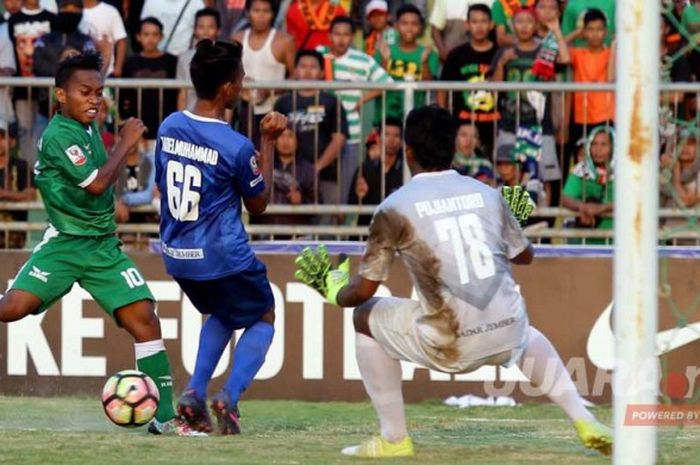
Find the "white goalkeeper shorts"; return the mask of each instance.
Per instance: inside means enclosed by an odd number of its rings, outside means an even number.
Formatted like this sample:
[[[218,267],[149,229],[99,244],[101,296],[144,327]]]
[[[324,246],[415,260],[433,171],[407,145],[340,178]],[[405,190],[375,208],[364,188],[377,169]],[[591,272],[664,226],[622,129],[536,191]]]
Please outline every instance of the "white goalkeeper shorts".
[[[512,341],[487,341],[492,345],[496,342],[501,342],[493,352],[485,356],[471,357],[469,353],[460,353],[448,359],[436,356],[436,352],[433,348],[429,347],[419,333],[417,324],[418,320],[426,315],[426,311],[422,307],[419,301],[404,298],[386,297],[377,300],[371,311],[369,318],[369,325],[373,338],[385,349],[389,356],[395,359],[413,362],[426,368],[448,373],[465,373],[474,371],[485,365],[503,366],[508,367],[519,361],[527,347],[529,324],[526,318],[523,323],[523,335]]]

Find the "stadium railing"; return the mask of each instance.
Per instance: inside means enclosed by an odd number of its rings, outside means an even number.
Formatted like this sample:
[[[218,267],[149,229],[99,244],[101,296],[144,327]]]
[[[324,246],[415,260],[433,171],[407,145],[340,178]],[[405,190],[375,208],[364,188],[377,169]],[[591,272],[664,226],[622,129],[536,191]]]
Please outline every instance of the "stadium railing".
[[[447,91],[447,104],[450,109],[454,92],[492,92],[497,99],[501,92],[516,92],[519,99],[522,92],[535,91],[559,96],[560,108],[552,108],[552,113],[567,111],[566,96],[573,93],[614,92],[614,84],[585,84],[565,82],[530,83],[510,82],[481,82],[475,83],[430,81],[383,84],[316,81],[290,81],[268,82],[246,81],[245,87],[251,89],[266,89],[277,95],[285,91],[316,90],[336,91],[349,90],[376,90],[382,93],[376,100],[385,103],[387,92],[398,91],[403,93],[405,113],[412,108],[416,92],[425,92],[425,104],[435,103],[435,91]],[[528,236],[537,242],[599,242],[611,243],[612,230],[566,228],[561,226],[565,219],[575,217],[575,213],[567,209],[554,207],[539,207],[534,215],[541,221],[525,228]],[[250,224],[247,229],[253,237],[266,239],[280,237],[331,238],[364,237],[367,233],[367,226],[357,226],[350,224],[323,225],[315,224],[294,225],[282,224]],[[334,204],[320,204],[317,196],[312,204],[302,205],[271,204],[266,213],[272,215],[325,215],[348,216],[373,213],[375,205],[349,205],[345,201]],[[139,115],[143,90],[158,90],[161,102],[166,89],[189,89],[187,81],[160,79],[109,79],[105,85],[111,90],[115,102],[119,101],[121,90],[136,89]],[[678,97],[688,94],[695,97],[695,110],[692,114],[693,121],[686,123],[686,127],[696,131],[700,124],[700,85],[695,83],[680,84],[674,83],[661,85],[661,94],[675,98],[665,105],[677,126],[684,127],[680,113],[683,101]],[[53,78],[0,78],[0,93],[15,87],[30,87],[29,98],[36,95],[38,89],[49,88],[49,108],[53,107]],[[3,244],[7,245],[9,232],[29,234],[46,228],[46,221],[22,221],[4,220],[0,219],[0,235],[4,235]],[[119,224],[119,234],[136,235],[136,241],[158,234],[158,224]],[[667,243],[700,244],[700,236],[690,228],[686,231],[678,230],[664,236]],[[40,202],[0,202],[0,211],[39,211],[43,208]],[[659,213],[662,223],[668,220],[687,220],[693,210],[682,208],[662,208]],[[360,156],[365,159],[364,141],[367,134],[365,123],[361,132]],[[565,144],[557,147],[560,166],[570,157],[565,157]],[[134,209],[140,212],[156,212],[149,206]],[[404,180],[410,179],[410,172],[404,162]],[[360,110],[362,120],[367,119],[362,106]],[[678,142],[678,130],[670,138]],[[382,181],[381,191],[383,199],[386,187]],[[495,162],[495,146],[490,157]],[[117,111],[115,125],[121,120]],[[384,163],[384,145],[380,163]],[[5,170],[5,186],[9,171]],[[584,124],[584,135],[589,131]],[[494,122],[494,136],[497,129]]]

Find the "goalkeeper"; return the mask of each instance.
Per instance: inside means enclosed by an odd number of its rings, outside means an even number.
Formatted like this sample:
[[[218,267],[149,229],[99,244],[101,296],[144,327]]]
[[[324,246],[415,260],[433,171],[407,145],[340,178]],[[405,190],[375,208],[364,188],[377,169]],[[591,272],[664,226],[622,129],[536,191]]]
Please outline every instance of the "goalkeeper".
[[[554,348],[547,338],[529,324],[525,304],[511,272],[511,263],[527,265],[533,260],[533,249],[521,231],[518,220],[525,220],[532,210],[527,194],[518,187],[504,191],[505,200],[496,191],[477,181],[463,177],[449,168],[454,151],[455,127],[449,112],[434,107],[423,107],[410,112],[405,125],[406,158],[414,178],[386,199],[374,213],[365,254],[356,277],[349,278],[349,260],[343,259],[337,268],[332,268],[326,249],[322,245],[317,252],[307,249],[297,258],[297,278],[321,292],[330,303],[345,307],[355,307],[356,355],[364,385],[378,415],[381,434],[362,444],[344,449],[342,454],[373,458],[410,456],[414,454],[412,441],[407,431],[402,397],[400,360],[411,361],[431,369],[449,373],[471,372],[485,365],[520,365],[533,384],[538,386],[568,414],[584,446],[609,454],[612,446],[611,432],[588,411]],[[418,293],[419,301],[397,297],[373,298],[380,283],[388,278],[396,252],[402,257]]]

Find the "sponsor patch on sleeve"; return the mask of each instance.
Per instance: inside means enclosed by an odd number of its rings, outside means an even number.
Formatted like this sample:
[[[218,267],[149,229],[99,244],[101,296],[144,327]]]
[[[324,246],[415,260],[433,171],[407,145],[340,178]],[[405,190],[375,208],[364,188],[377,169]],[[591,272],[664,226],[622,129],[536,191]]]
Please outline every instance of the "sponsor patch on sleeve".
[[[76,145],[72,145],[64,151],[68,157],[75,166],[81,166],[85,164],[87,160],[87,158],[80,147],[80,146]]]
[[[249,161],[250,166],[253,176],[256,176],[249,184],[251,188],[255,187],[258,184],[263,181],[263,177],[257,163],[257,159],[256,155],[252,155]]]

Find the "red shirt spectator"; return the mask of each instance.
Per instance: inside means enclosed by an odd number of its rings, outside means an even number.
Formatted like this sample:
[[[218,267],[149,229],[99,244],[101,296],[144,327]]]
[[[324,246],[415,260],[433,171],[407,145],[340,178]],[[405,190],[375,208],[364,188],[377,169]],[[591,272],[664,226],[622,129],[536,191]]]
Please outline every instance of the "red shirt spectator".
[[[293,0],[288,10],[286,20],[287,31],[294,39],[297,50],[308,49],[315,49],[319,46],[330,46],[329,31],[331,22],[335,17],[344,16],[347,14],[342,7],[328,0]]]

